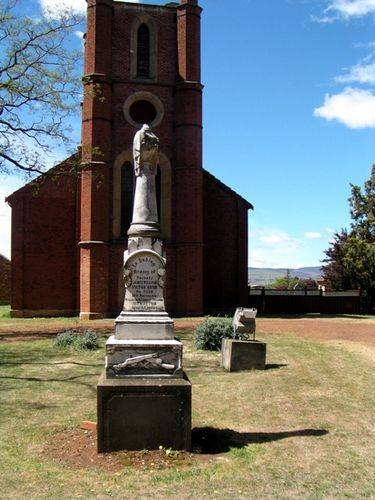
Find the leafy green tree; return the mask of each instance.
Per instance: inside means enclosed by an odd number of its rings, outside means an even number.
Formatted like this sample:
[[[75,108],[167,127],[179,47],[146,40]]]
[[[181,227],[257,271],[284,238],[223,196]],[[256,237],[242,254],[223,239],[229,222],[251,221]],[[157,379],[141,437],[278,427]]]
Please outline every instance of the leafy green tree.
[[[360,288],[372,293],[375,288],[375,244],[367,242],[366,240],[354,234],[343,244],[343,270],[344,276],[348,283],[350,289],[356,289]]]
[[[322,268],[323,272],[323,276],[328,289],[337,290],[344,290],[350,288],[344,272],[344,266],[343,262],[344,254],[344,246],[349,237],[347,230],[343,229],[341,231],[334,234],[332,242],[329,247],[325,252],[326,257],[322,262],[326,264]]]
[[[349,198],[350,210],[352,221],[352,228],[354,233],[370,243],[375,243],[375,165],[373,165],[371,175],[369,180],[365,182],[363,190],[358,186],[351,184],[351,197]]]
[[[361,289],[366,291],[370,294],[374,294],[375,290],[375,164],[371,172],[371,177],[365,184],[363,190],[358,186],[351,185],[352,192],[349,199],[351,218],[352,218],[351,231],[343,230],[335,235],[330,247],[326,250],[323,269],[323,275],[328,287],[334,290]]]
[[[299,281],[298,277],[293,276],[292,277],[291,272],[288,268],[284,277],[277,278],[275,281],[270,284],[270,288],[278,290],[292,290],[297,285]]]
[[[19,171],[30,173],[43,173],[51,159],[51,155],[55,148],[68,145],[71,131],[68,118],[80,110],[79,104],[82,97],[79,62],[82,58],[82,51],[72,49],[72,41],[70,37],[73,29],[82,22],[82,18],[69,12],[61,12],[58,20],[51,17],[32,18],[23,15],[23,9],[30,0],[0,0],[0,171],[8,173]]]
[[[299,279],[299,280],[295,288],[301,289],[305,289],[314,290],[318,289],[318,285],[316,281],[315,280],[311,278],[306,278],[308,279]]]

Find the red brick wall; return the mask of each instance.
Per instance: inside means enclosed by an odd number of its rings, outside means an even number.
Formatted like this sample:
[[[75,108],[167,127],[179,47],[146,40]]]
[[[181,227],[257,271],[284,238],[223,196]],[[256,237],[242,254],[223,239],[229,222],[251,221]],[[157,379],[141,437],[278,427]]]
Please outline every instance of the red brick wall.
[[[204,302],[206,311],[213,310],[218,311],[246,305],[247,285],[247,259],[248,251],[247,230],[248,204],[210,174],[205,172],[203,185],[204,190]]]
[[[11,295],[11,263],[7,258],[0,254],[0,303],[9,304]]]
[[[42,311],[44,315],[54,311],[69,312],[76,312],[77,265],[76,208],[76,176],[61,174],[52,179],[44,176],[44,181],[26,187],[12,195],[9,200],[12,207],[12,297],[11,305],[15,315],[22,315],[21,311],[26,311],[26,315],[31,315],[30,311]]]

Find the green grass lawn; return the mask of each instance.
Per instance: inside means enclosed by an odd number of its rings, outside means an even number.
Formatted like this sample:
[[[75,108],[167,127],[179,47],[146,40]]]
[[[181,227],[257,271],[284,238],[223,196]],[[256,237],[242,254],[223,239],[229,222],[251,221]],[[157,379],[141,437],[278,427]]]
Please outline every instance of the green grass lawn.
[[[0,304],[0,319],[6,318],[10,318],[10,306],[8,305]]]
[[[19,323],[39,322],[48,321],[60,321],[62,320],[67,321],[78,322],[78,317],[72,317],[68,318],[64,317],[41,318],[35,317],[37,318],[10,318],[10,312],[11,306],[2,304],[0,306],[0,323],[9,322],[5,320],[9,320],[10,322]]]
[[[78,353],[56,349],[51,340],[17,342],[0,344],[0,498],[159,498],[163,497],[186,498],[352,498],[375,497],[374,474],[373,418],[375,407],[375,376],[373,368],[373,350],[364,346],[341,342],[333,344],[304,341],[291,336],[265,336],[268,346],[268,363],[275,366],[262,372],[226,373],[219,368],[219,353],[196,352],[191,345],[191,332],[186,331],[181,335],[185,348],[185,368],[193,384],[193,427],[209,427],[216,453],[203,456],[195,455],[187,462],[163,469],[136,469],[131,465],[112,472],[98,468],[83,467],[78,471],[73,467],[47,457],[42,450],[63,430],[76,428],[82,420],[96,420],[96,384],[104,363],[104,351]]]

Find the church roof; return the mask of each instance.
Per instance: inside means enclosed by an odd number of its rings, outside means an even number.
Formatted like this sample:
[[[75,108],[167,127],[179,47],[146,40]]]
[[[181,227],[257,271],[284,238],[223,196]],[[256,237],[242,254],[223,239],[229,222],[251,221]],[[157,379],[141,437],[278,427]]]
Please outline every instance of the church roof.
[[[2,263],[6,263],[10,264],[10,259],[7,258],[7,257],[0,253],[0,262]]]
[[[11,205],[12,201],[14,201],[17,197],[30,188],[34,186],[34,187],[39,183],[43,181],[46,177],[54,174],[58,174],[59,170],[63,171],[67,166],[78,158],[78,152],[72,155],[61,162],[40,175],[34,179],[28,182],[23,186],[6,197],[5,201]]]
[[[239,199],[246,205],[248,209],[254,210],[254,206],[248,201],[221,181],[208,171],[204,169],[203,168],[204,175],[205,175],[218,185],[225,191],[233,197]]]
[[[44,179],[46,175],[50,175],[58,172],[61,168],[62,171],[71,161],[76,160],[78,153],[75,153],[38,177],[32,180],[11,194],[6,198],[6,202],[10,204],[20,195],[26,190],[40,182]],[[249,209],[253,210],[254,208],[252,204],[221,181],[208,171],[203,168],[204,175],[217,185],[223,190],[233,197],[241,200],[247,207]]]

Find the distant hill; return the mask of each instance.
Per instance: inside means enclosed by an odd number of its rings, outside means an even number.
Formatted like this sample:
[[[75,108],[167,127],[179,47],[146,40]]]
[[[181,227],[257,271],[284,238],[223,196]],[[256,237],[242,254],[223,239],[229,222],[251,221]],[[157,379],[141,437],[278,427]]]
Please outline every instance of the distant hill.
[[[249,276],[249,283],[252,285],[258,285],[265,286],[271,283],[277,279],[286,275],[287,269],[285,268],[254,268],[250,267],[248,270]],[[290,269],[291,275],[302,279],[306,279],[310,278],[315,280],[320,278],[322,274],[320,267],[305,267],[297,269]]]

